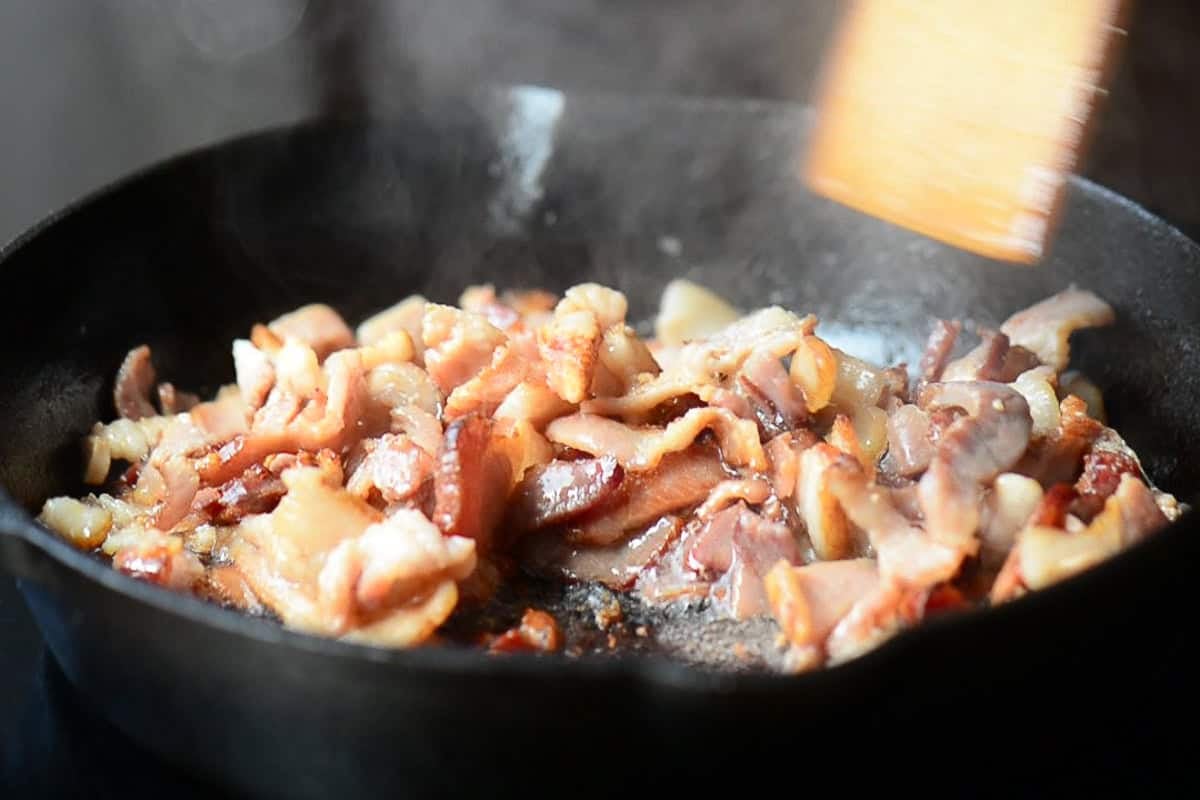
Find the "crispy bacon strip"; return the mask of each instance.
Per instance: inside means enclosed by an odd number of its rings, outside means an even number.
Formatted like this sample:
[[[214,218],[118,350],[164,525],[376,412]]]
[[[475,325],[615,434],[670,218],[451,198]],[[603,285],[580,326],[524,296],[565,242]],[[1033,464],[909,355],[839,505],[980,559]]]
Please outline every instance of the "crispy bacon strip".
[[[706,407],[691,410],[662,428],[633,428],[620,422],[589,414],[578,414],[553,420],[546,428],[546,436],[550,441],[596,456],[611,455],[627,470],[643,472],[655,468],[665,455],[687,449],[704,429],[712,428],[717,437],[723,458],[728,464],[766,472],[768,465],[756,426],[724,409]]]

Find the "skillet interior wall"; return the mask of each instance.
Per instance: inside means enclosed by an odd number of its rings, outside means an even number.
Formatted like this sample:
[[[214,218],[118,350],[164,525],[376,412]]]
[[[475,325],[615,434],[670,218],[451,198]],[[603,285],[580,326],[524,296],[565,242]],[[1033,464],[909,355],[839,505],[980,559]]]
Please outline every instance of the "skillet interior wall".
[[[1200,360],[1193,295],[1198,261],[1163,270],[1180,244],[1168,233],[1157,239],[1141,217],[1100,194],[1077,191],[1051,257],[1035,270],[996,265],[916,237],[812,197],[798,187],[789,166],[802,144],[804,113],[767,106],[568,99],[547,124],[545,93],[520,92],[464,104],[451,100],[364,126],[336,123],[262,136],[175,163],[100,200],[39,235],[4,264],[11,306],[0,324],[5,341],[22,343],[0,364],[0,480],[31,510],[49,493],[78,489],[78,439],[95,419],[111,417],[110,379],[126,349],[144,341],[152,346],[162,379],[207,392],[233,377],[228,343],[256,322],[307,301],[330,301],[354,321],[413,290],[450,303],[468,282],[562,288],[585,279],[612,284],[630,295],[634,319],[650,316],[663,283],[681,273],[749,308],[773,301],[835,322],[849,345],[886,343],[893,355],[913,354],[937,314],[995,325],[1012,311],[1075,282],[1099,292],[1118,309],[1118,326],[1077,336],[1077,363],[1104,388],[1112,417],[1162,485],[1189,498],[1200,468],[1181,457],[1181,444],[1200,432],[1192,405]]]

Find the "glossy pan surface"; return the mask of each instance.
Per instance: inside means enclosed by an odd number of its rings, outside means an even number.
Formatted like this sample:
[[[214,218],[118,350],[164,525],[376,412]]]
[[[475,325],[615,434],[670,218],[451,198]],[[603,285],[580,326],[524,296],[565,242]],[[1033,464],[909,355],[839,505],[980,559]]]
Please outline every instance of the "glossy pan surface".
[[[880,758],[915,725],[966,719],[969,725],[1016,726],[1028,748],[1092,741],[1090,767],[1118,729],[1192,675],[1189,607],[1198,548],[1192,518],[1083,576],[999,609],[932,622],[849,665],[801,677],[706,672],[657,658],[567,660],[493,657],[457,650],[383,651],[316,639],[137,583],[46,535],[28,518],[45,496],[79,489],[78,439],[95,420],[111,416],[111,378],[128,348],[147,341],[163,379],[204,393],[233,378],[228,343],[254,323],[308,301],[329,301],[353,321],[413,291],[450,303],[469,282],[560,289],[587,279],[615,286],[631,298],[631,318],[649,318],[665,281],[684,274],[748,308],[773,302],[819,315],[827,338],[869,359],[912,359],[936,315],[996,324],[1011,312],[1073,283],[1094,290],[1117,308],[1118,325],[1075,337],[1075,363],[1104,389],[1110,415],[1161,486],[1192,502],[1200,482],[1200,465],[1187,452],[1200,433],[1195,401],[1200,373],[1200,250],[1173,229],[1098,186],[1074,181],[1062,226],[1048,260],[1034,268],[1012,267],[960,253],[814,197],[794,177],[811,118],[802,108],[764,104],[579,97],[525,88],[394,110],[371,121],[317,122],[261,133],[188,155],[139,174],[51,219],[3,252],[0,379],[0,564],[15,574],[57,660],[89,703],[150,749],[227,786],[269,797],[394,796],[404,792],[535,790],[549,770],[573,770],[600,793],[639,782],[702,782],[746,764],[790,763],[798,750],[818,759],[850,758],[865,748]],[[936,746],[942,754],[973,751],[966,739],[950,737]]]

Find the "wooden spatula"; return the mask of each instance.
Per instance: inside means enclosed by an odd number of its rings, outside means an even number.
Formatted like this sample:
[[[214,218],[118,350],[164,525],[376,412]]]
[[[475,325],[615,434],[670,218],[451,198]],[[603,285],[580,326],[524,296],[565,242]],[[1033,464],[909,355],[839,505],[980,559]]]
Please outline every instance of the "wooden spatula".
[[[1097,100],[1107,82],[1124,20],[1122,0],[854,0],[828,59],[818,102],[818,125],[804,164],[805,180],[814,191],[854,208],[967,250],[1006,261],[1034,263],[1048,244],[1061,203],[1065,179],[1078,163]]]

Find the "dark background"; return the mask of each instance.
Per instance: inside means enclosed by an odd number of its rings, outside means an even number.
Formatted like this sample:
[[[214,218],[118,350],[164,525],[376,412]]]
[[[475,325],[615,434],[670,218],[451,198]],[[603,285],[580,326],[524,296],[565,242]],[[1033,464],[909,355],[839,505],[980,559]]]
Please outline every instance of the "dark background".
[[[0,4],[0,98],[5,115],[0,142],[0,240],[6,241],[49,212],[133,169],[181,150],[325,110],[367,110],[405,93],[434,92],[475,83],[527,82],[567,89],[754,97],[803,102],[808,99],[840,5],[830,0],[713,0],[435,0],[400,2],[333,0],[8,0]],[[1143,0],[1133,8],[1130,34],[1081,172],[1138,202],[1200,239],[1200,3],[1183,0]],[[0,726],[9,725],[35,690],[41,646],[10,581],[0,578]]]

